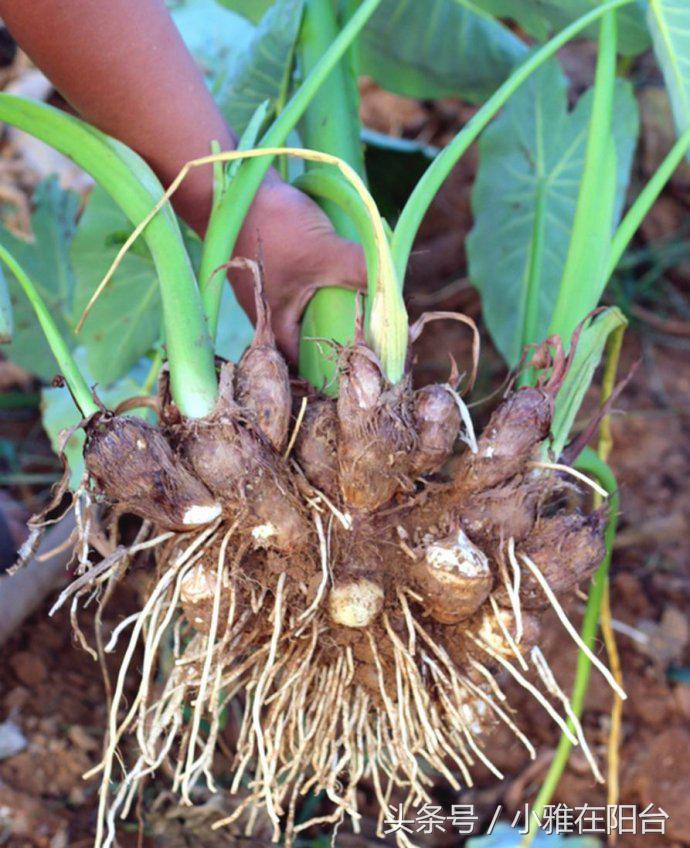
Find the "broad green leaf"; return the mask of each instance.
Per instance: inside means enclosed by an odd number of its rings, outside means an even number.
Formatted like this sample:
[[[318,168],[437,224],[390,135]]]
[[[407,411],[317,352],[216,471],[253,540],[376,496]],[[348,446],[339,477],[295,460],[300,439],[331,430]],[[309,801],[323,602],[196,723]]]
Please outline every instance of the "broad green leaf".
[[[245,44],[252,38],[254,27],[242,16],[222,7],[216,0],[169,0],[168,5],[172,16],[188,48],[203,70],[207,82],[214,92],[222,85],[233,63]]]
[[[479,102],[487,98],[525,57],[528,49],[513,33],[468,0],[383,0],[362,34],[360,52],[361,72],[372,77],[384,88],[402,95],[424,98],[460,96],[472,102]]]
[[[51,311],[60,331],[68,342],[72,338],[73,302],[75,284],[69,259],[69,246],[72,239],[79,200],[76,194],[61,189],[56,178],[49,178],[38,186],[34,195],[34,209],[32,220],[33,239],[29,242],[19,239],[4,228],[0,227],[0,241],[15,257],[30,276]],[[49,381],[56,373],[57,365],[41,330],[32,308],[16,280],[7,272],[14,319],[14,337],[6,351],[8,358],[44,380]]]
[[[611,333],[627,324],[626,318],[617,307],[611,307],[593,318],[581,332],[571,367],[556,398],[552,429],[553,438],[550,449],[555,457],[560,456],[567,442],[576,417],[579,411],[596,369],[600,363],[606,342]]]
[[[655,54],[663,73],[673,112],[678,134],[690,127],[690,4],[685,0],[649,0],[648,11],[648,23],[652,36]]]
[[[41,395],[42,424],[50,439],[53,449],[58,452],[60,431],[73,426],[78,423],[81,417],[67,387],[43,389]],[[111,409],[124,400],[141,394],[141,385],[146,376],[149,360],[143,360],[125,377],[109,386],[97,385],[97,394],[105,406]],[[74,489],[79,484],[84,472],[83,454],[84,436],[83,429],[71,435],[64,449],[70,471],[70,486]],[[88,369],[86,349],[79,347],[73,353],[78,366],[90,385],[98,383]]]
[[[253,23],[258,23],[269,8],[273,4],[274,0],[217,0],[221,5],[244,17]]]
[[[155,266],[146,246],[137,241],[123,259],[113,278],[93,307],[78,338],[86,353],[89,371],[98,382],[107,385],[123,377],[159,342],[161,331],[161,304]],[[92,193],[73,240],[71,255],[76,280],[75,313],[80,314],[129,232],[127,221],[118,208],[104,192],[96,187]],[[216,350],[219,355],[236,361],[251,340],[253,332],[250,322],[238,303],[228,285],[223,298]],[[200,257],[200,241],[192,234],[187,234],[187,249],[192,263],[196,265]]]
[[[598,4],[599,0],[475,0],[477,6],[494,15],[515,21],[529,34],[541,41],[591,10]],[[650,41],[644,18],[644,12],[639,4],[632,3],[620,9],[617,14],[618,28],[618,51],[624,55],[637,55],[649,47]],[[584,37],[596,39],[598,31],[598,24],[584,31]]]
[[[269,102],[271,112],[275,111],[281,100],[286,100],[291,73],[293,54],[302,16],[303,0],[278,0],[264,15],[249,41],[242,46],[229,70],[224,83],[217,95],[218,102],[228,122],[237,133],[242,133],[248,125],[257,108],[265,101]]]
[[[491,834],[474,837],[467,840],[466,844],[467,848],[520,848],[524,841],[524,836],[518,828],[514,828],[506,823],[499,823],[493,830]],[[602,842],[595,837],[583,836],[568,837],[555,834],[548,834],[540,829],[536,831],[535,837],[531,844],[536,848],[600,848]]]
[[[9,286],[3,269],[0,266],[0,344],[7,344],[12,341],[14,327],[13,322],[13,314]]]
[[[153,346],[161,334],[161,303],[155,267],[144,243],[140,241],[127,253],[112,279],[93,307],[79,335],[79,341],[86,348],[89,370],[98,382],[108,384],[125,375]],[[79,316],[131,230],[126,217],[103,190],[96,186],[93,191],[78,226],[71,249],[71,255],[76,280],[75,313]]]
[[[529,326],[531,338],[543,337],[548,327],[566,259],[582,171],[592,92],[585,93],[571,113],[567,108],[567,82],[556,60],[552,60],[536,73],[515,93],[498,119],[487,129],[479,143],[480,165],[472,196],[475,223],[467,242],[468,257],[471,281],[481,291],[486,324],[501,353],[511,366],[518,362]],[[616,150],[616,181],[615,224],[620,216],[629,176],[638,123],[636,103],[629,83],[617,84],[614,106],[613,131]]]

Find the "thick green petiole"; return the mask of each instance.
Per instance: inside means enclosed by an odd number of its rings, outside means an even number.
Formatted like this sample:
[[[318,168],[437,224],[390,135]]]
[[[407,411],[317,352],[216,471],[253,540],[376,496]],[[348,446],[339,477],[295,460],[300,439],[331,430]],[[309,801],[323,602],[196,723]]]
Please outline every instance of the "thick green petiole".
[[[35,312],[44,334],[61,372],[76,403],[84,417],[94,414],[98,409],[91,392],[55,322],[50,312],[33,282],[19,263],[6,248],[0,245],[0,259],[9,269],[17,280]]]
[[[362,178],[366,180],[357,105],[358,97],[355,73],[348,67],[347,56],[338,62],[308,106],[300,125],[300,131],[307,146],[336,155],[348,163]],[[301,327],[299,373],[316,386],[333,393],[338,392],[335,357],[323,357],[321,344],[312,339],[330,338],[343,345],[352,342],[355,323],[355,297],[352,292],[341,288],[329,287],[318,291],[306,308]],[[338,35],[339,23],[333,0],[306,0],[299,40],[299,54],[302,73],[308,76],[318,64]],[[328,216],[338,234],[351,239],[362,238],[361,233],[338,201],[322,192],[312,193]],[[326,174],[320,169],[326,180],[338,175]],[[320,188],[327,187],[324,180]]]
[[[257,191],[271,164],[271,157],[246,163],[241,167],[215,209],[211,219],[205,241],[200,272],[200,282],[206,315],[211,333],[215,336],[224,277],[214,273],[219,266],[226,262],[231,254],[246,214]],[[317,63],[261,140],[261,147],[280,147],[300,119],[319,88],[333,70],[382,0],[365,0],[332,43],[327,51]]]
[[[167,355],[170,366],[172,396],[182,413],[189,417],[202,417],[212,410],[218,393],[212,344],[206,327],[199,291],[172,207],[167,204],[145,230],[145,237],[155,263],[162,296]],[[86,171],[107,191],[133,224],[138,224],[164,193],[155,175],[142,159],[130,149],[77,119],[49,106],[6,94],[0,94],[0,119],[35,136],[71,158]]]
[[[158,201],[125,241],[101,284],[110,279],[123,257],[149,223],[166,204],[192,169],[218,163],[265,158],[273,159],[278,155],[286,155],[336,167],[357,193],[363,208],[367,210],[371,239],[376,249],[375,265],[370,261],[370,269],[376,273],[376,279],[369,282],[372,295],[367,332],[367,338],[379,358],[384,373],[393,384],[402,377],[407,346],[407,316],[402,300],[401,291],[395,275],[386,228],[373,199],[359,175],[345,162],[337,157],[323,152],[299,148],[268,148],[262,147],[251,150],[238,150],[209,155],[186,163]]]
[[[415,236],[428,209],[441,186],[459,159],[522,83],[548,59],[579,33],[608,12],[634,1],[632,0],[608,0],[576,20],[531,55],[522,65],[517,68],[483,105],[455,138],[436,158],[429,166],[405,205],[396,226],[391,247],[398,276],[402,281]]]
[[[605,272],[612,236],[616,175],[615,148],[612,130],[612,119],[616,70],[617,26],[615,12],[609,11],[601,20],[598,54],[584,165],[566,261],[548,334],[558,334],[564,339],[569,339],[574,329],[587,314],[597,306],[605,285]]]

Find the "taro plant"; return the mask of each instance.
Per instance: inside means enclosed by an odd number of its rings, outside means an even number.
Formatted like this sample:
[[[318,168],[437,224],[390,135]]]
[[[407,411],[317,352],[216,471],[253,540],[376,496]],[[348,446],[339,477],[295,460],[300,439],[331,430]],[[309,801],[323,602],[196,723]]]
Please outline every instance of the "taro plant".
[[[476,760],[502,776],[484,750],[484,732],[495,722],[504,723],[533,757],[536,750],[509,709],[495,673],[505,671],[524,687],[564,734],[539,802],[546,803],[573,744],[581,746],[597,779],[602,775],[578,720],[589,670],[595,664],[622,700],[623,689],[592,651],[617,511],[598,505],[616,486],[603,457],[584,449],[584,437],[568,442],[576,413],[607,345],[606,388],[611,393],[624,318],[617,309],[596,310],[607,281],[638,226],[690,144],[684,105],[690,86],[675,50],[684,10],[671,3],[651,2],[647,21],[665,67],[681,133],[676,146],[621,220],[638,120],[630,85],[616,79],[616,54],[646,47],[645,17],[627,0],[609,0],[575,18],[581,4],[517,4],[488,0],[471,8],[437,0],[427,41],[388,37],[390,27],[419,11],[420,4],[370,0],[336,9],[330,0],[268,3],[230,82],[227,108],[245,125],[240,150],[191,161],[166,192],[136,154],[84,124],[49,107],[0,94],[0,118],[30,132],[70,156],[98,182],[82,234],[112,214],[111,263],[87,294],[81,325],[94,327],[89,360],[100,369],[98,346],[110,329],[101,305],[145,270],[156,282],[145,344],[128,348],[119,376],[149,351],[149,371],[124,404],[109,409],[82,372],[59,311],[45,304],[35,250],[3,241],[0,256],[37,317],[82,420],[85,472],[75,489],[79,574],[57,604],[121,579],[145,550],[154,576],[140,611],[117,626],[106,649],[128,639],[113,695],[103,760],[96,845],[113,845],[117,816],[127,816],[142,779],[168,761],[186,802],[201,779],[215,792],[214,755],[225,709],[234,701],[242,716],[230,793],[244,792],[227,824],[259,806],[288,845],[312,822],[296,820],[297,801],[308,791],[322,791],[332,808],[315,822],[335,824],[347,815],[358,827],[357,786],[370,778],[384,815],[395,788],[405,809],[428,796],[432,770],[456,789],[470,784]],[[427,313],[409,328],[401,290],[412,245],[423,216],[451,169],[483,131],[474,197],[475,225],[468,244],[470,275],[482,294],[487,325],[516,378],[479,435],[464,400],[478,367],[478,333],[469,317],[452,315],[475,335],[474,355],[464,384],[454,368],[447,383],[412,389],[408,348],[436,315]],[[300,372],[306,383],[295,388],[273,339],[256,256],[227,260],[252,197],[275,157],[289,174],[288,160],[307,162],[294,182],[321,202],[340,232],[362,240],[370,283],[364,305],[343,291],[323,290],[312,300],[304,319]],[[460,93],[481,105],[471,121],[430,164],[394,222],[384,222],[366,185],[356,105],[356,74],[365,71],[416,97]],[[253,339],[237,361],[214,355],[225,271],[241,266],[254,272],[258,321]],[[168,200],[191,167],[216,164],[214,208],[203,246],[186,243]],[[569,113],[556,51],[577,35],[595,32],[599,45],[594,86]],[[540,649],[540,617],[551,606],[581,651],[573,699],[565,694]],[[107,510],[144,518],[138,538],[97,563],[89,558],[89,528]],[[581,636],[566,617],[560,599],[596,572]],[[562,30],[531,52],[489,12],[515,18],[535,37]],[[141,645],[140,687],[125,705],[123,686]],[[268,38],[285,61],[271,77],[262,66]],[[447,47],[448,33],[469,34],[467,56]],[[150,421],[124,413],[142,404],[156,412]],[[241,13],[255,15],[261,4],[226,1]],[[564,498],[565,483],[583,486],[578,499]],[[135,758],[117,752],[130,736]],[[459,439],[465,445],[453,464],[447,463]]]

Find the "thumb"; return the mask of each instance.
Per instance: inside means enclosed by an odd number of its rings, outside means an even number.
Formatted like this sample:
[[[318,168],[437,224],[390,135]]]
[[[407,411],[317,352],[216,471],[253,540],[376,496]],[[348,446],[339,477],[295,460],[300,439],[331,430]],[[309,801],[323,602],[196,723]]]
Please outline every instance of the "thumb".
[[[364,252],[361,245],[331,233],[324,238],[324,243],[316,254],[318,258],[311,283],[317,288],[329,286],[338,286],[357,291],[365,291],[367,284],[367,270]]]

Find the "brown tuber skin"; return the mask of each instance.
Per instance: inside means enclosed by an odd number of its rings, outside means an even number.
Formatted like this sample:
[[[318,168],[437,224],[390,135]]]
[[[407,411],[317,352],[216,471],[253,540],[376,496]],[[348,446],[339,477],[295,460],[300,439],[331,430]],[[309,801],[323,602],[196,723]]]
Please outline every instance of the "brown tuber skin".
[[[307,480],[339,509],[341,518],[328,530],[330,569],[336,580],[328,604],[332,623],[349,628],[373,627],[387,600],[406,584],[419,596],[424,616],[446,626],[472,626],[496,582],[497,560],[505,561],[505,545],[510,538],[538,565],[555,593],[566,593],[595,569],[603,555],[603,520],[600,514],[561,513],[539,516],[552,484],[523,474],[536,447],[548,434],[553,411],[553,393],[548,387],[518,389],[498,406],[478,441],[478,453],[466,450],[452,470],[452,483],[439,485],[417,503],[410,477],[433,474],[446,462],[462,424],[455,399],[446,386],[428,386],[413,393],[406,380],[394,388],[386,383],[375,355],[360,341],[341,353],[339,400],[318,399],[309,403],[297,434],[295,455]],[[160,430],[135,419],[99,416],[90,427],[86,456],[90,475],[118,504],[163,526],[181,531],[218,516],[221,503],[226,522],[236,521],[257,575],[269,566],[272,575],[287,567],[295,577],[322,559],[301,487],[280,453],[287,439],[291,395],[286,368],[264,323],[239,365],[222,364],[218,406],[205,420],[189,422],[169,418],[166,432],[195,473],[190,474]],[[524,609],[540,609],[546,602],[532,574],[522,568],[521,599]],[[500,580],[493,596],[507,609],[509,600]],[[400,554],[399,540],[407,541],[407,555]],[[261,558],[261,550],[279,559]],[[396,494],[399,506],[390,506]]]
[[[337,455],[338,419],[335,404],[332,400],[318,400],[309,404],[296,439],[295,453],[300,466],[311,484],[317,489],[332,497],[338,494],[339,485]]]
[[[256,433],[266,437],[276,452],[280,453],[284,450],[288,435],[291,407],[291,391],[287,365],[277,348],[270,323],[270,314],[262,296],[260,276],[257,269],[256,303],[257,317],[255,337],[238,364],[236,375],[236,394],[238,403],[253,422]]]
[[[322,762],[346,762],[339,741],[358,704],[357,734],[365,724],[373,741],[388,722],[392,703],[401,726],[392,728],[386,756],[403,736],[413,740],[415,757],[408,754],[396,764],[399,780],[415,781],[416,761],[456,753],[466,742],[429,743],[427,734],[478,733],[491,720],[486,700],[502,695],[492,675],[505,666],[525,672],[539,638],[539,620],[548,600],[522,556],[531,558],[557,596],[570,592],[598,566],[604,554],[602,511],[586,515],[572,508],[556,475],[526,473],[538,447],[550,434],[554,394],[568,368],[564,357],[550,365],[547,344],[540,351],[549,380],[508,394],[477,441],[477,453],[466,448],[457,461],[447,464],[462,423],[455,395],[447,386],[428,386],[414,392],[407,377],[394,387],[386,381],[376,356],[361,340],[341,351],[339,399],[310,398],[296,429],[295,447],[286,453],[292,402],[287,370],[265,325],[237,366],[222,363],[217,407],[203,420],[183,421],[161,380],[161,429],[133,419],[101,414],[90,422],[85,456],[91,478],[118,506],[152,520],[157,527],[188,531],[190,518],[220,521],[209,536],[173,538],[157,559],[159,576],[177,556],[199,540],[206,546],[181,579],[179,605],[193,644],[222,678],[228,669],[244,669],[248,705],[259,691],[262,711],[280,710],[280,720],[310,721],[323,709],[325,723],[318,730]],[[311,752],[301,761],[284,746],[278,754],[313,779]],[[283,744],[269,718],[260,731],[277,749]],[[203,635],[211,632],[215,598],[219,603],[215,645]],[[238,760],[250,761],[257,746],[247,740]],[[507,596],[506,585],[517,586],[519,598]],[[297,692],[300,706],[285,708]],[[513,545],[520,568],[513,570]],[[192,661],[183,674],[196,672]],[[433,477],[445,464],[444,477]]]
[[[257,346],[249,349],[242,358],[237,369],[237,396],[239,404],[254,418],[258,432],[263,433],[277,452],[282,452],[286,445],[289,425],[291,396],[287,366],[277,350],[266,346]]]
[[[474,614],[483,604],[489,595],[493,580],[487,557],[478,547],[471,542],[461,529],[448,537],[429,543],[422,552],[423,558],[411,571],[425,600],[425,611],[440,623],[454,624]]]
[[[524,553],[534,562],[556,595],[571,593],[579,583],[590,577],[603,560],[606,552],[603,536],[605,521],[605,511],[599,510],[589,515],[578,513],[560,514],[539,520],[530,535],[518,548],[518,560],[521,566],[522,574],[520,598],[522,606],[528,609],[542,609],[548,607],[548,601],[532,572],[520,561],[519,553]],[[507,604],[506,594],[502,593],[497,596],[498,603]]]
[[[161,528],[184,532],[209,523],[221,515],[221,507],[205,486],[186,468],[176,456],[160,430],[137,418],[99,414],[88,423],[84,454],[87,471],[99,488],[122,509],[130,511],[154,522]]]
[[[259,548],[267,547],[293,552],[303,547],[309,537],[310,530],[283,460],[262,430],[257,430],[259,419],[234,399],[240,390],[233,387],[242,383],[240,375],[243,359],[236,371],[231,363],[225,363],[221,368],[220,393],[215,410],[205,419],[195,422],[183,422],[181,440],[186,458],[197,475],[223,505],[225,515],[229,520],[241,519],[241,523]],[[276,422],[289,422],[289,415],[282,412],[268,420],[269,432],[277,439]],[[284,405],[291,403],[289,383],[281,384],[275,395]],[[253,386],[260,398],[266,399],[265,384],[255,379]],[[254,365],[265,358],[266,349],[253,347]],[[249,391],[250,382],[244,382],[244,391]],[[288,427],[280,423],[285,435]]]
[[[428,385],[414,393],[414,415],[418,440],[411,464],[411,474],[416,476],[433,473],[439,470],[450,456],[459,434],[461,422],[460,414],[454,397],[446,387],[437,385]]]
[[[406,381],[395,387],[387,386],[373,353],[360,343],[345,351],[340,360],[341,378],[337,409],[340,427],[338,449],[340,487],[343,499],[348,506],[356,510],[374,511],[390,500],[406,478],[409,470],[409,459],[415,440]]]
[[[492,488],[523,471],[534,450],[549,434],[553,413],[553,399],[551,394],[539,388],[525,387],[512,394],[495,410],[479,440],[477,454],[466,453],[457,474],[457,486],[465,493],[484,491]]]
[[[544,493],[542,487],[517,479],[490,489],[476,493],[462,502],[460,519],[464,530],[476,543],[488,545],[487,553],[492,553],[492,542],[501,538],[505,539],[512,538],[518,542],[530,533],[536,520],[538,501]]]

